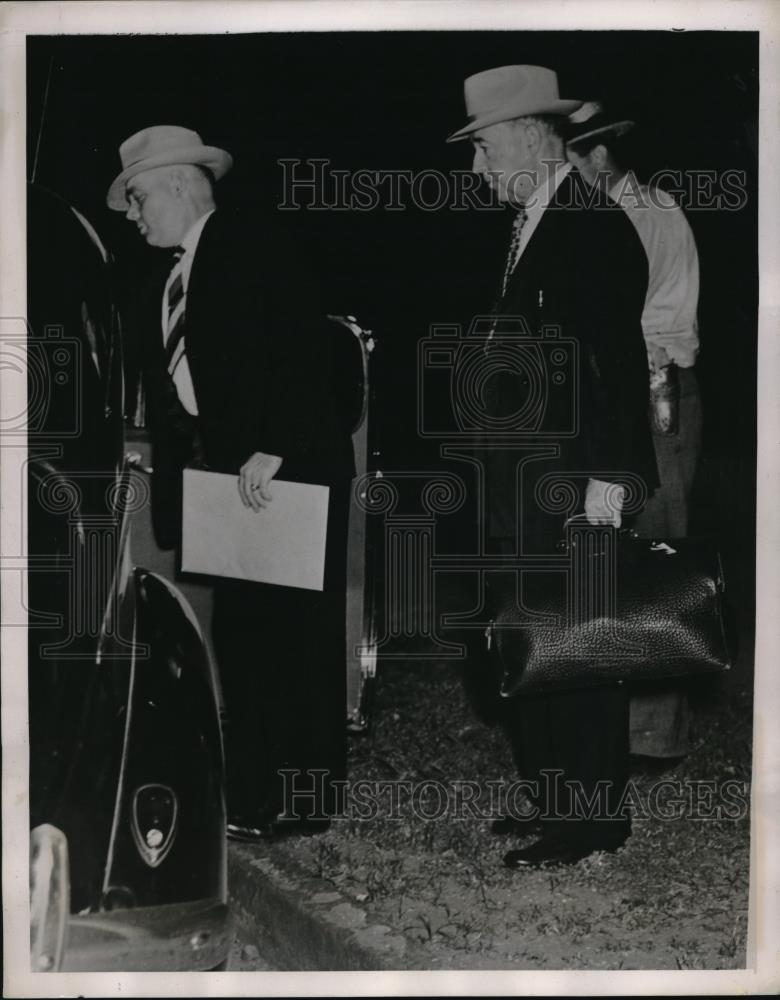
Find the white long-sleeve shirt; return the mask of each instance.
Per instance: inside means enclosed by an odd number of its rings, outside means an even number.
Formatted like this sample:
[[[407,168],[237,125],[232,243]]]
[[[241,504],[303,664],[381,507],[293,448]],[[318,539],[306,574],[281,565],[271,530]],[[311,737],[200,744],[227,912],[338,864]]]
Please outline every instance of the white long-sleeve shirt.
[[[693,367],[699,348],[697,313],[699,289],[699,264],[694,236],[684,214],[670,194],[655,186],[652,191],[645,185],[640,185],[631,173],[612,185],[608,193],[626,212],[636,229],[648,257],[649,269],[649,282],[642,318],[642,326],[646,344],[664,348],[672,361],[682,368]]]

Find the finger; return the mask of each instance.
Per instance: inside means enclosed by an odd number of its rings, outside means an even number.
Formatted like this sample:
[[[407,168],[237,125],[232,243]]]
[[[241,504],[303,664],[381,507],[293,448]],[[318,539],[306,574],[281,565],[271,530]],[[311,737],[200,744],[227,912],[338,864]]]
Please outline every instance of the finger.
[[[270,485],[272,481],[277,474],[282,464],[282,458],[275,456],[270,456],[263,469],[262,481],[262,485],[264,496],[269,500],[273,500],[273,494],[270,489]]]
[[[249,497],[249,490],[246,473],[243,468],[239,473],[237,485],[240,497],[242,502],[245,507],[250,507],[251,505]]]
[[[240,479],[242,486],[242,496],[245,497],[245,504],[249,509],[256,510],[257,500],[253,489],[254,479],[250,465],[248,464],[241,470]]]
[[[264,471],[260,470],[258,474],[256,471],[254,482],[253,498],[258,505],[256,509],[266,509],[270,495],[267,489],[267,477]]]
[[[255,474],[253,478],[254,494],[255,498],[262,501],[264,506],[272,497],[269,488],[269,484],[272,477],[272,471],[264,464],[255,470]]]
[[[251,507],[257,513],[264,505],[261,498],[257,483],[252,483],[250,489]]]

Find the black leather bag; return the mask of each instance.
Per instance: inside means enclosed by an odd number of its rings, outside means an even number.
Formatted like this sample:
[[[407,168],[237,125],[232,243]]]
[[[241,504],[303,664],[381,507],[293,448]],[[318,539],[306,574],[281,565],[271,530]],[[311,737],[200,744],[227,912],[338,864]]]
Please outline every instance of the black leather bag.
[[[595,686],[606,682],[654,680],[723,671],[730,667],[722,607],[724,584],[718,551],[710,541],[695,539],[656,541],[640,539],[612,528],[579,526],[572,530],[557,568],[525,570],[515,576],[501,573],[504,580],[493,600],[494,618],[487,632],[488,646],[496,650],[503,668],[502,695],[508,697],[529,693]]]

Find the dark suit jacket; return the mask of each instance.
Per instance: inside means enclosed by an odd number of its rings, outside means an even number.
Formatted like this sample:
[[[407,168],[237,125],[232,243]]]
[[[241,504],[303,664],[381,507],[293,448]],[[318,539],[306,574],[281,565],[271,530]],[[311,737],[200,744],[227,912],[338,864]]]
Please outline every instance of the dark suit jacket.
[[[154,522],[159,542],[169,547],[176,543],[181,515],[181,468],[192,460],[216,471],[235,474],[250,455],[258,451],[282,456],[283,461],[278,478],[341,485],[355,474],[350,430],[333,387],[330,329],[314,280],[310,276],[299,248],[275,219],[240,218],[218,209],[206,222],[197,247],[187,289],[185,343],[199,414],[194,420],[183,410],[165,368],[160,320],[161,301],[166,275],[162,275],[150,298],[146,331],[145,369],[155,456]]]
[[[590,473],[608,481],[622,471],[641,476],[651,491],[658,483],[648,417],[648,369],[641,320],[648,278],[647,258],[633,226],[621,208],[590,188],[574,168],[560,183],[516,266],[498,310],[501,316],[522,316],[537,343],[543,326],[559,326],[562,341],[574,341],[579,358],[577,378],[579,401],[571,413],[573,384],[567,361],[559,367],[566,377],[559,385],[551,380],[557,367],[549,363],[554,345],[543,346],[538,357],[544,368],[542,417],[536,430],[547,433],[543,441],[559,448],[558,457],[534,464],[535,474],[528,477],[520,493],[524,503],[522,535],[541,537],[560,530],[560,517],[552,530],[550,518],[540,514],[533,495],[534,481],[549,471],[582,473],[573,479],[583,488]],[[486,456],[490,535],[514,539],[517,535],[516,454],[488,449]],[[504,373],[494,380],[488,405],[498,414],[517,412],[537,387],[525,373]],[[568,357],[572,348],[564,343]]]

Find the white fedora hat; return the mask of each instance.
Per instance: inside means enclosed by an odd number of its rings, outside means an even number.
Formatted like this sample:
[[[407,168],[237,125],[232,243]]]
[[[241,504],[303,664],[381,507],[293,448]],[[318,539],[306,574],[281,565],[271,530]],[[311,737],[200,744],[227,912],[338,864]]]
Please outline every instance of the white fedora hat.
[[[232,167],[233,160],[229,153],[216,147],[204,145],[198,133],[180,126],[160,125],[146,128],[129,137],[118,149],[123,169],[111,184],[107,196],[107,204],[113,210],[126,211],[129,207],[125,187],[128,180],[143,171],[167,165],[191,164],[200,165],[209,169],[217,180]]]
[[[581,106],[581,101],[560,99],[556,72],[544,67],[524,65],[512,65],[491,69],[469,77],[464,82],[464,92],[467,113],[471,119],[469,124],[449,136],[447,141],[452,142],[467,138],[473,132],[486,126],[513,119],[536,114],[551,114],[568,115]]]

